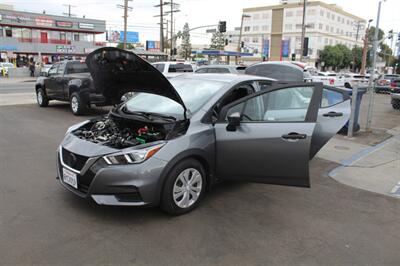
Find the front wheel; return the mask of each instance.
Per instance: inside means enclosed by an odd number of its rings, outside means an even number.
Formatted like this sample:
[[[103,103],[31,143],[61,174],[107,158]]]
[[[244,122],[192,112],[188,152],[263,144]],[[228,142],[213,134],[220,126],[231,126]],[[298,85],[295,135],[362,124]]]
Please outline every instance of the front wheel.
[[[40,107],[47,107],[49,103],[49,100],[47,96],[42,88],[38,88],[36,92],[36,96],[37,102]]]
[[[161,202],[161,208],[169,214],[178,215],[187,213],[196,208],[204,195],[206,186],[206,174],[204,168],[200,162],[194,159],[187,159],[177,164],[171,171],[167,177],[163,190]]]
[[[70,100],[70,108],[73,114],[76,115],[81,115],[85,113],[86,111],[87,103],[84,102],[78,93],[75,92],[71,95]]]

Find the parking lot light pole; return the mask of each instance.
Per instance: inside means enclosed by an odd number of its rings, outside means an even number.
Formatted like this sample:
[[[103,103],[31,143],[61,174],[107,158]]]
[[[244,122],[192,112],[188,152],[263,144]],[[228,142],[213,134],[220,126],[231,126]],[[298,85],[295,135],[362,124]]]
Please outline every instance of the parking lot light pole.
[[[241,51],[241,44],[242,34],[243,24],[244,18],[249,18],[250,16],[251,15],[247,15],[243,13],[241,18],[241,22],[239,36],[238,44],[237,49],[237,54],[235,58],[236,58],[235,60],[236,62],[234,63],[238,64],[238,58]]]
[[[371,131],[371,127],[373,111],[374,97],[374,84],[376,63],[377,53],[377,48],[379,40],[378,39],[379,28],[380,14],[382,1],[383,2],[387,0],[380,0],[378,6],[376,25],[374,34],[373,47],[373,57],[372,72],[369,81],[369,100],[367,116],[366,131],[369,132]]]

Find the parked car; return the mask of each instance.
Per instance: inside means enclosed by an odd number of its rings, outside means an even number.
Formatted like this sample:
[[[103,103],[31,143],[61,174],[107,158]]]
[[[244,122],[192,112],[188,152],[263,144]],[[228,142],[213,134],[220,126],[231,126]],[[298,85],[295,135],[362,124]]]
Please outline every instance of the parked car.
[[[391,103],[393,108],[396,109],[400,109],[400,90],[399,92],[393,93],[391,93]]]
[[[114,103],[109,102],[107,98],[95,91],[90,74],[85,63],[80,61],[64,61],[53,64],[48,71],[46,76],[39,76],[36,82],[35,87],[37,102],[40,107],[47,107],[52,99],[53,100],[65,101],[70,103],[70,109],[74,115],[80,115],[85,113],[88,107],[92,104],[100,106],[109,105]]]
[[[8,72],[9,68],[15,68],[15,67],[12,63],[4,62],[0,62],[0,76],[2,75],[4,76],[8,76]]]
[[[338,74],[334,72],[318,72],[317,76],[312,76],[312,81],[315,82],[321,82],[325,85],[328,85],[338,87],[344,87],[345,85],[345,78],[343,74]]]
[[[378,93],[389,93],[390,91],[391,83],[393,80],[400,79],[400,75],[394,74],[384,74],[380,75],[375,84],[375,92]]]
[[[369,78],[368,78],[364,75],[362,75],[354,73],[346,73],[344,74],[343,75],[345,80],[344,81],[344,87],[348,88],[352,88],[355,84],[356,85],[360,87],[367,87],[369,84]]]
[[[225,65],[224,65],[209,65],[205,66],[202,66],[196,69],[195,72],[196,74],[213,73],[217,73],[224,74],[222,73],[239,74],[244,74],[246,67],[246,66]]]
[[[48,76],[48,73],[50,69],[52,66],[52,64],[43,64],[45,65],[41,66],[40,70],[40,74],[38,75],[46,77]]]
[[[155,67],[155,68],[165,75],[167,78],[174,77],[178,76],[184,73],[192,72],[194,71],[194,67],[191,63],[181,62],[159,62],[151,64]]]
[[[107,115],[82,122],[69,128],[59,147],[57,164],[58,178],[62,186],[79,196],[92,199],[99,204],[133,206],[160,205],[163,210],[172,214],[183,214],[195,208],[212,185],[222,180],[232,180],[309,187],[309,161],[321,148],[348,121],[350,110],[349,96],[344,90],[325,87],[320,83],[295,82],[271,85],[271,79],[247,75],[220,74],[184,75],[168,80],[158,71],[134,53],[106,46],[88,54],[86,61],[97,91],[112,101],[128,90],[134,91],[133,97],[112,109]]]
[[[245,71],[245,74],[265,77],[277,80],[278,81],[282,81],[289,82],[287,81],[296,82],[300,82],[305,81],[309,77],[304,74],[305,73],[302,68],[296,65],[289,62],[275,61],[271,61],[267,62],[263,62],[257,63],[247,67]]]

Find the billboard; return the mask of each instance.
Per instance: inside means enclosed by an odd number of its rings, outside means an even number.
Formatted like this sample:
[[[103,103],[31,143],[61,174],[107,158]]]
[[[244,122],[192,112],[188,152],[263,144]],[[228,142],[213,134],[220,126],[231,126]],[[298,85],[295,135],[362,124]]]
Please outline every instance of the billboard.
[[[160,51],[160,42],[158,41],[146,41],[146,50],[151,51]]]
[[[281,53],[282,57],[289,57],[290,44],[290,40],[282,40],[282,42]]]
[[[139,41],[139,34],[138,32],[128,31],[126,33],[126,39],[127,43],[138,43]],[[124,41],[124,31],[120,31],[120,37],[119,41],[122,42]]]
[[[263,41],[262,45],[263,45],[262,49],[262,53],[263,57],[267,57],[268,59],[269,55],[269,40],[267,39],[263,39]]]

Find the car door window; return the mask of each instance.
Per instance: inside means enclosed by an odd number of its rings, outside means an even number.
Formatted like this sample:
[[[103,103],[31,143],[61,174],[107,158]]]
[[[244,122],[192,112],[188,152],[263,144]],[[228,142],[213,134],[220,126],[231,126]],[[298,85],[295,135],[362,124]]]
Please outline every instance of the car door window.
[[[48,75],[51,76],[56,74],[58,69],[58,65],[53,65],[49,70]]]
[[[163,73],[165,65],[166,64],[156,64],[152,65],[155,66],[157,70],[158,70],[162,73]]]
[[[242,121],[259,122],[305,122],[306,117],[313,93],[314,87],[310,86],[305,86],[303,87],[293,87],[276,90],[253,97],[244,102],[238,104],[230,108],[227,113],[228,116],[235,112],[241,112]]]
[[[341,93],[340,92],[325,88],[323,90],[321,103],[321,107],[324,108],[329,107],[335,105],[344,101],[344,95]]]
[[[65,63],[61,63],[58,68],[57,73],[59,75],[63,75],[64,73],[64,72],[66,65]]]
[[[196,70],[196,73],[207,73],[208,71],[208,69],[207,68],[204,68]]]

